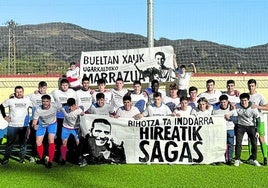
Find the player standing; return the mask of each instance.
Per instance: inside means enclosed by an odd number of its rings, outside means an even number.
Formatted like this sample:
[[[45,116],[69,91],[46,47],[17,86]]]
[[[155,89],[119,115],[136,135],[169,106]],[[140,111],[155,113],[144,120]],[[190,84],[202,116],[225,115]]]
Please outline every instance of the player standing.
[[[51,168],[54,157],[55,150],[55,146],[54,141],[57,129],[57,120],[56,116],[57,112],[61,107],[61,104],[57,103],[51,103],[51,99],[50,95],[44,95],[41,97],[42,103],[42,105],[38,106],[35,111],[34,114],[32,123],[32,127],[36,130],[36,143],[37,147],[36,149],[40,160],[36,162],[39,163],[45,163],[44,149],[43,140],[45,134],[48,133],[48,157],[46,165],[47,168]]]

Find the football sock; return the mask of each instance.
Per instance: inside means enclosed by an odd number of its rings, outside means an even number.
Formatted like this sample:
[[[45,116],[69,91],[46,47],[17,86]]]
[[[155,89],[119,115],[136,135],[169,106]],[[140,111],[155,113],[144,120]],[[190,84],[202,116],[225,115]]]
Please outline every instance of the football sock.
[[[67,146],[61,146],[61,156],[63,160],[66,160]]]
[[[43,144],[39,146],[37,146],[37,152],[40,159],[44,158],[43,157],[43,153],[44,149]]]
[[[54,143],[50,143],[49,146],[49,162],[51,162],[51,164],[54,158],[55,150],[55,144]]]

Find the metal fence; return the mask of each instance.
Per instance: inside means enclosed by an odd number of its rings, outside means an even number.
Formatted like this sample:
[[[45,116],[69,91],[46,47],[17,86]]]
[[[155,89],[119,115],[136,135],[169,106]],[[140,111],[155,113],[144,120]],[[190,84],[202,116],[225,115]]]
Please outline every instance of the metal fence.
[[[74,61],[78,62],[82,51],[96,51],[113,50],[142,48],[147,47],[147,38],[143,36],[131,34],[119,33],[106,33],[97,31],[89,30],[73,24],[61,23],[49,23],[47,24],[14,26],[4,26],[0,27],[0,76],[11,75],[60,75],[65,74],[70,62]],[[262,45],[255,47],[242,49],[221,45],[206,41],[182,40],[175,40],[161,39],[154,42],[155,46],[164,46],[169,45],[173,46],[176,56],[178,64],[184,64],[189,67],[191,63],[195,63],[199,73],[222,73],[226,74],[231,73],[243,74],[248,73],[268,73],[268,60],[267,45]]]

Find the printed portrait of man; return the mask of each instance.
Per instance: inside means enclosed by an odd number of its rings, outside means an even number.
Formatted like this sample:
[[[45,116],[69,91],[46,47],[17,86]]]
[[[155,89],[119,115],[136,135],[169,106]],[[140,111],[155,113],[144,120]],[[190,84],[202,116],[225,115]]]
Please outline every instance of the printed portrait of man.
[[[95,119],[92,124],[91,132],[90,133],[87,137],[89,154],[88,161],[88,162],[93,164],[112,163],[126,163],[126,158],[124,149],[123,144],[123,140],[119,145],[115,143],[114,142],[113,138],[111,138],[111,126],[110,122],[105,119],[99,118],[100,119]]]
[[[142,70],[137,66],[137,62],[134,63],[134,65],[138,71],[142,74],[144,78],[148,77],[150,82],[155,79],[159,80],[160,81],[171,81],[171,76],[173,69],[168,67],[166,67],[165,62],[166,60],[165,53],[160,51],[155,53],[154,58],[155,63],[153,63],[153,66],[148,68],[144,70]],[[155,64],[159,66],[160,67],[155,66]]]
[[[155,55],[155,59],[157,63],[160,67],[158,68],[160,72],[161,73],[155,76],[159,76],[158,79],[157,77],[155,78],[159,80],[162,81],[171,81],[171,76],[173,69],[169,67],[168,68],[165,64],[166,58],[164,53],[162,52],[157,52]]]

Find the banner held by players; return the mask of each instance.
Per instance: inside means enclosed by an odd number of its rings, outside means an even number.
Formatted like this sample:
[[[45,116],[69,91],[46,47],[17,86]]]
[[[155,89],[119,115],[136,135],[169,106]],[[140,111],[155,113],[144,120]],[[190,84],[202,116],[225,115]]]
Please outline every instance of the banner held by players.
[[[80,73],[81,77],[86,76],[90,78],[90,84],[95,85],[98,79],[103,78],[107,81],[107,84],[114,84],[117,78],[122,78],[125,83],[133,83],[133,81],[138,80],[142,82],[148,82],[154,79],[157,79],[161,81],[171,81],[175,74],[174,70],[173,61],[174,51],[172,46],[161,46],[163,47],[144,48],[124,50],[100,51],[82,52],[81,56],[80,65]]]
[[[139,120],[120,118],[118,119],[88,114],[82,117],[81,124],[83,127],[83,133],[87,135],[87,139],[89,146],[90,163],[137,163],[184,164],[209,164],[215,162],[225,162],[224,154],[226,147],[226,130],[225,121],[222,116],[196,117],[195,116],[187,117],[176,117],[164,116],[143,118]]]

